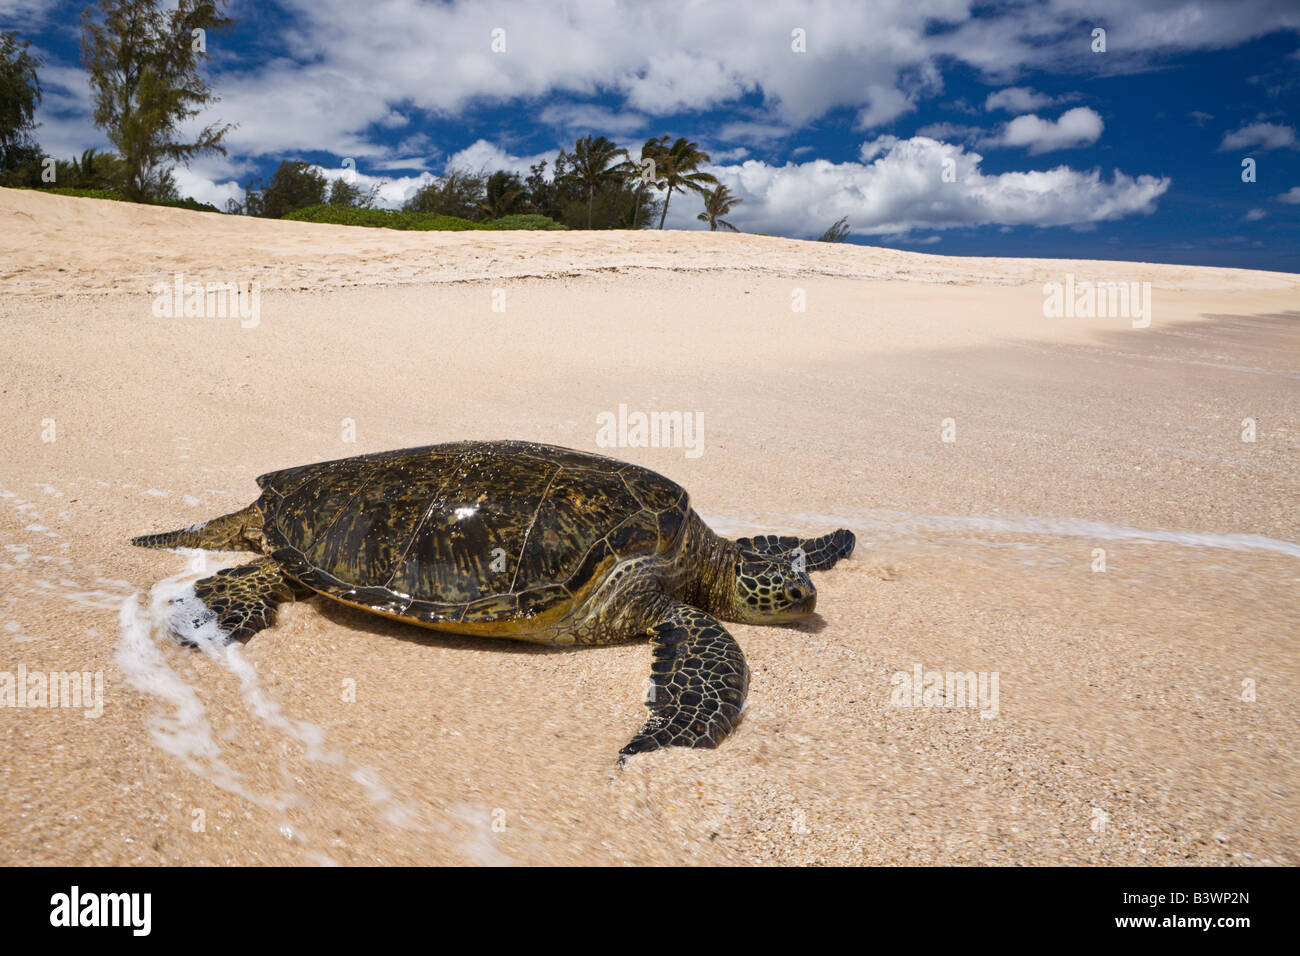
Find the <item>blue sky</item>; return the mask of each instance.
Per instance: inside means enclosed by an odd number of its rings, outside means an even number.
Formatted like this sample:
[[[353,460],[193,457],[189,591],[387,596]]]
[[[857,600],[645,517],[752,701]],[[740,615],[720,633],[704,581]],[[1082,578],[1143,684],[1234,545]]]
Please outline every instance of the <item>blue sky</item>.
[[[335,173],[351,158],[363,183],[382,180],[381,203],[393,206],[450,164],[521,170],[588,133],[602,133],[634,151],[649,136],[666,133],[696,140],[714,157],[710,170],[744,200],[728,218],[744,231],[812,238],[847,214],[855,242],[948,254],[1105,258],[1300,271],[1300,4],[1297,0],[965,2],[961,0],[823,0],[813,3],[574,0],[563,5],[511,0],[430,3],[411,0],[234,1],[228,10],[240,23],[232,33],[208,37],[210,83],[222,99],[202,119],[237,123],[227,157],[206,157],[176,176],[183,192],[222,205],[252,176],[267,176],[284,158],[305,159]],[[17,29],[45,58],[39,141],[60,158],[107,142],[90,121],[90,96],[77,48],[83,2],[0,0],[0,29]],[[697,229],[698,199],[675,196],[667,220],[671,228]],[[1106,52],[1093,52],[1093,29],[1106,30]],[[1256,182],[1241,181],[1245,158],[1256,163]],[[493,52],[493,30],[503,30],[505,51]]]

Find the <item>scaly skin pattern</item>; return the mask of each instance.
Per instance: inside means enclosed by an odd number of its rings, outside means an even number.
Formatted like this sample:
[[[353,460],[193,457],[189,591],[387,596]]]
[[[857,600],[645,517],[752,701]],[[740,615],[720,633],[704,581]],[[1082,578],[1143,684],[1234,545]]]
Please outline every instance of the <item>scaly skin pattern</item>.
[[[763,535],[751,538],[736,539],[735,545],[743,551],[777,557],[793,554],[793,560],[801,560],[803,567],[799,570],[816,571],[829,569],[839,560],[848,556],[855,547],[855,538],[851,532],[843,529],[807,541],[794,536]]]
[[[666,619],[649,629],[653,651],[650,692],[646,703],[652,714],[643,729],[620,751],[620,764],[630,755],[669,746],[714,747],[737,725],[747,693],[750,673],[741,648],[716,619],[695,607],[672,602],[662,612]]]
[[[691,510],[686,519],[686,531],[676,552],[630,559],[614,566],[583,604],[574,608],[572,613],[548,629],[533,636],[531,640],[551,644],[605,644],[645,638],[655,608],[662,606],[664,596],[691,603],[702,602],[712,605],[711,592],[722,592],[726,586],[715,572],[718,567],[730,567],[728,563],[716,561],[716,552],[726,543],[711,532],[700,518]]]
[[[220,570],[214,575],[196,582],[195,594],[215,616],[217,625],[232,640],[243,640],[274,624],[277,604],[294,599],[301,590],[284,574],[283,569],[274,559],[263,557],[244,565]],[[195,626],[203,621],[194,621]]]

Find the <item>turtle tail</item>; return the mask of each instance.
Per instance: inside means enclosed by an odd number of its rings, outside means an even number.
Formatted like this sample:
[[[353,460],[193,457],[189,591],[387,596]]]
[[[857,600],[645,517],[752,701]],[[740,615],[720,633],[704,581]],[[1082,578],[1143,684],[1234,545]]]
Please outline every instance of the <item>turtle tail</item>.
[[[130,543],[135,546],[160,549],[189,548],[209,550],[261,551],[263,515],[256,505],[251,505],[239,511],[173,531],[139,536],[132,538]]]

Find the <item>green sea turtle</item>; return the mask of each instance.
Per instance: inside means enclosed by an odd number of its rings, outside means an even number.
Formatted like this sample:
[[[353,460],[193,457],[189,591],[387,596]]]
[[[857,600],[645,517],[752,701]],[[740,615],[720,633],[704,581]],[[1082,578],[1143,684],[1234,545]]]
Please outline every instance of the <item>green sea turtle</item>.
[[[273,472],[259,477],[260,498],[240,511],[177,531],[134,538],[132,543],[143,547],[255,551],[264,556],[195,582],[195,594],[204,606],[190,622],[195,628],[215,624],[224,640],[245,639],[272,624],[278,603],[314,593],[378,614],[447,632],[561,645],[597,644],[649,636],[653,646],[648,721],[619,757],[668,745],[715,747],[737,722],[748,690],[749,672],[742,650],[719,621],[765,624],[797,619],[813,612],[817,593],[807,572],[827,569],[854,550],[855,536],[845,529],[812,539],[774,535],[728,540],[713,533],[691,507],[684,488],[646,468],[570,449],[517,441],[452,443],[352,457]]]

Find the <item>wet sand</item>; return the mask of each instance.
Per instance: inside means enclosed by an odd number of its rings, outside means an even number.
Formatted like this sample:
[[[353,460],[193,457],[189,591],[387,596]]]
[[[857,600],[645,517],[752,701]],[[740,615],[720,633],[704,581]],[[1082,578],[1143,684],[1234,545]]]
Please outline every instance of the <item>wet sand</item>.
[[[770,863],[889,864],[1293,864],[1300,862],[1295,740],[1300,620],[1300,275],[1127,263],[962,259],[768,238],[700,233],[408,233],[241,219],[0,190],[0,325],[9,358],[0,404],[0,673],[103,672],[102,715],[74,708],[0,707],[0,862],[85,864]],[[818,578],[817,616],[794,627],[731,626],[754,671],[744,722],[718,750],[648,753],[618,769],[614,756],[644,720],[645,643],[563,650],[440,635],[316,600],[286,606],[276,627],[221,655],[173,647],[149,611],[160,581],[194,579],[190,556],[130,548],[127,538],[212,517],[251,502],[258,473],[310,461],[470,437],[531,439],[611,454],[658,470],[689,488],[696,509],[722,533],[818,533],[845,525],[859,535],[854,558]],[[1043,282],[1086,279],[1152,282],[1153,321],[1043,317]],[[150,287],[180,271],[198,281],[260,282],[260,319],[154,317]],[[596,416],[619,407],[702,414],[702,455],[675,448],[598,448]],[[997,710],[898,704],[894,675],[924,671],[997,675]],[[195,559],[210,568],[243,560],[232,553]]]

